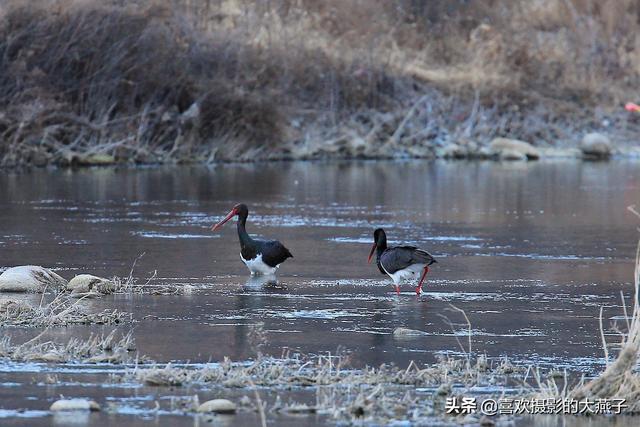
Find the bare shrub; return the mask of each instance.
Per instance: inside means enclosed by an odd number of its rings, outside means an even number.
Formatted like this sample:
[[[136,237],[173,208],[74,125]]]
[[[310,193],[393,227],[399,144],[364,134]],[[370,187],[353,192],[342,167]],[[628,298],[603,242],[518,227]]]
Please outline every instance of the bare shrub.
[[[317,105],[324,100],[323,93],[331,93],[326,103],[335,112],[370,101],[376,90],[353,74],[353,66],[328,57],[321,51],[303,51],[296,55],[296,64],[283,60],[292,53],[283,47],[266,50],[235,37],[223,28],[211,28],[208,33],[199,32],[180,15],[172,12],[169,4],[143,2],[137,6],[92,2],[37,1],[12,3],[6,7],[0,29],[0,100],[5,107],[0,112],[0,156],[6,166],[24,162],[69,164],[99,162],[97,155],[110,155],[116,160],[160,161],[167,158],[187,161],[248,158],[246,152],[257,147],[266,154],[283,140],[284,117],[281,108]],[[333,89],[325,89],[328,81]]]

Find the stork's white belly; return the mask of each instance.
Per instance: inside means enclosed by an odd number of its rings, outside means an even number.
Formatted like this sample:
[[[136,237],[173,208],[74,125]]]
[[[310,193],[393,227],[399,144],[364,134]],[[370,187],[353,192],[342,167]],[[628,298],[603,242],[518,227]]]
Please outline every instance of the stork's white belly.
[[[239,254],[242,260],[250,271],[252,275],[256,274],[263,275],[274,275],[278,267],[271,267],[265,263],[262,259],[262,254],[258,254],[254,259],[247,260],[243,258],[242,254]]]
[[[419,278],[426,264],[414,264],[404,269],[396,271],[395,273],[390,273],[385,269],[384,269],[384,265],[381,264],[383,268],[387,274],[391,277],[395,285],[398,285],[405,280],[410,280]]]

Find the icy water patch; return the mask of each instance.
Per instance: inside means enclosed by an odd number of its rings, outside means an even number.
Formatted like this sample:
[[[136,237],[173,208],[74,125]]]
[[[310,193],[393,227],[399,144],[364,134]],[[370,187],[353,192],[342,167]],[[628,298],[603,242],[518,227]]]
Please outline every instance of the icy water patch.
[[[425,333],[425,335],[442,336],[450,336],[465,337],[471,334],[471,336],[502,337],[542,337],[547,335],[541,330],[529,329],[516,330],[512,332],[506,333],[495,333],[482,330],[474,329],[469,330],[467,329],[461,329],[448,333]]]
[[[145,238],[164,239],[212,239],[219,238],[219,235],[211,234],[200,234],[178,233],[170,233],[154,232],[137,231],[131,233],[133,235]]]
[[[468,236],[426,236],[422,239],[426,241],[450,242],[473,241],[482,241],[482,239],[476,237]],[[335,237],[329,238],[326,240],[333,241],[343,243],[356,243],[371,244],[373,241],[373,236],[367,237],[360,237],[356,238],[348,237]],[[403,242],[403,244],[410,244],[417,245],[420,243],[416,241]]]
[[[472,325],[472,348],[494,360],[504,355],[523,364],[556,365],[590,373],[603,368],[598,320],[600,307],[604,306],[604,318],[624,324],[619,292],[630,302],[636,223],[623,208],[640,198],[640,171],[638,163],[578,164],[539,162],[516,165],[421,161],[417,162],[289,163],[196,168],[96,169],[89,171],[40,171],[0,177],[3,229],[0,243],[1,267],[31,263],[53,266],[67,279],[80,272],[110,277],[128,277],[133,261],[139,258],[134,273],[143,284],[148,277],[168,286],[192,286],[189,295],[118,294],[87,302],[93,310],[115,309],[134,314],[134,331],[139,351],[161,362],[252,360],[258,347],[263,354],[280,355],[284,349],[309,354],[348,351],[355,366],[392,363],[405,368],[412,361],[423,367],[443,353],[459,350],[458,340],[466,344],[466,321],[451,305],[464,310]],[[116,368],[105,366],[60,366],[26,363],[21,366],[2,364],[3,382],[22,386],[0,386],[3,410],[43,410],[57,394],[89,396],[101,401],[139,396],[179,396],[180,392],[156,392],[127,385],[111,388],[82,386],[78,383],[99,384]],[[295,255],[281,266],[276,285],[250,279],[238,256],[239,246],[233,224],[214,234],[207,229],[240,201],[249,204],[248,230],[253,235],[281,240]],[[428,250],[441,261],[431,269],[422,297],[414,296],[414,283],[406,283],[397,297],[390,280],[366,261],[374,227],[386,227],[391,244],[413,244]],[[103,325],[79,325],[52,329],[47,339],[63,340],[104,331]],[[17,343],[33,338],[40,330],[11,327],[2,330]],[[140,416],[109,414],[119,423],[148,425],[149,412]],[[169,414],[160,416],[158,423],[193,426],[194,418]],[[423,331],[428,335],[403,339],[394,338],[393,331],[399,327]],[[326,425],[310,417],[293,420],[291,425]],[[619,340],[606,321],[605,336],[612,346]],[[252,414],[234,425],[259,425],[259,419]],[[65,387],[56,389],[45,377],[56,375]],[[99,425],[108,418],[91,414],[88,425]],[[146,411],[145,399],[126,405]],[[9,416],[1,424],[13,423],[18,418]],[[273,425],[288,425],[283,417]],[[160,410],[172,412],[168,404]]]
[[[346,317],[367,317],[366,313],[351,312],[342,310],[332,309],[328,309],[324,310],[302,310],[286,313],[266,313],[269,316],[281,317],[287,319],[301,318],[320,319],[336,319]]]
[[[49,411],[39,410],[22,410],[24,409],[16,410],[9,410],[0,408],[0,418],[28,418],[43,417],[51,415]]]

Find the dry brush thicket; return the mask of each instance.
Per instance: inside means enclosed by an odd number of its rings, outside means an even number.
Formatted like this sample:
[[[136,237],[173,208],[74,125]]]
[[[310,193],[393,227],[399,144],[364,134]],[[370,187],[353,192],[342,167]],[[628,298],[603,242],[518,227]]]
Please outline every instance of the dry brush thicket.
[[[585,132],[600,129],[622,144],[634,140],[640,119],[622,111],[621,104],[636,95],[640,76],[640,42],[638,38],[640,7],[635,1],[539,0],[525,2],[385,1],[358,0],[317,2],[305,0],[240,2],[236,0],[168,0],[144,1],[17,0],[0,2],[0,159],[3,166],[217,161],[295,158],[433,156],[454,141],[470,156],[495,136],[516,137],[538,145],[573,146]]]

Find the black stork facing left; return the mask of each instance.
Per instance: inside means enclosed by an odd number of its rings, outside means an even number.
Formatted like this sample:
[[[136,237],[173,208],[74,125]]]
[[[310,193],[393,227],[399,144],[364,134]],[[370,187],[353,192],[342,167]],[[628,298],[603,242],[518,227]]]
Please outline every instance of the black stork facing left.
[[[437,262],[427,251],[411,246],[399,246],[391,247],[387,246],[387,241],[386,234],[382,228],[379,228],[374,231],[374,243],[368,258],[369,264],[375,252],[377,255],[377,265],[381,273],[389,275],[393,281],[397,295],[400,293],[400,283],[405,279],[415,277],[422,272],[418,285],[416,288],[416,294],[420,295],[423,283],[429,270],[430,265]]]
[[[247,232],[245,226],[249,211],[245,204],[236,204],[223,220],[211,227],[212,231],[215,231],[232,218],[238,215],[237,228],[241,249],[241,258],[250,271],[252,275],[260,274],[267,275],[274,275],[280,264],[288,258],[293,256],[290,252],[281,242],[274,240],[260,240],[251,238]]]

